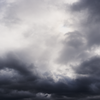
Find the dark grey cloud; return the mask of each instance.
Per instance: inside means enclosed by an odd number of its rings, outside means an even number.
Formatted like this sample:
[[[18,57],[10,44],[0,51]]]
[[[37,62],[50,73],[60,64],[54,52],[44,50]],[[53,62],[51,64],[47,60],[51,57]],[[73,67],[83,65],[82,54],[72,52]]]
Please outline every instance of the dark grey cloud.
[[[77,62],[81,64],[80,65],[74,67],[74,70],[77,75],[77,77],[73,82],[71,81],[74,85],[74,88],[71,87],[70,92],[71,90],[71,97],[73,92],[74,96],[72,97],[74,97],[76,93],[76,95],[80,95],[81,96],[76,99],[81,100],[99,100],[100,98],[99,96],[95,96],[100,94],[100,77],[99,79],[100,72],[100,59],[99,55],[97,56],[94,52],[97,48],[99,51],[100,43],[100,27],[99,29],[100,23],[99,19],[100,13],[99,14],[100,1],[98,0],[80,0],[80,2],[73,4],[71,9],[72,9],[73,14],[77,15],[76,16],[76,19],[79,19],[81,23],[78,25],[80,26],[77,30],[77,31],[72,32],[68,33],[65,35],[65,39],[63,42],[63,47],[61,51],[60,50],[60,55],[58,59],[57,60],[59,64],[63,64],[65,65],[68,63],[72,63],[73,65],[77,63]],[[82,13],[87,14],[82,17],[87,16],[86,18],[87,19],[81,20],[81,18],[77,17],[77,16]],[[85,13],[86,10],[89,13]]]
[[[72,8],[75,12],[75,10],[78,11],[86,9],[90,11],[88,12],[94,15],[98,15],[99,14],[100,6],[100,1],[98,0],[83,0],[85,1],[81,0],[79,2],[75,3],[74,4]],[[92,16],[91,15],[91,17],[92,17]]]
[[[100,71],[100,57],[98,56],[94,56],[90,51],[94,50],[99,47],[100,41],[100,30],[99,25],[100,27],[99,16],[99,9],[100,1],[98,0],[81,0],[81,1],[71,6],[72,7],[72,11],[75,15],[76,12],[76,18],[77,16],[77,12],[80,13],[80,11],[84,12],[84,10],[88,10],[88,15],[85,15],[89,18],[83,20],[85,21],[80,24],[81,29],[78,30],[73,32],[70,32],[65,35],[65,40],[61,43],[63,43],[63,47],[61,51],[60,50],[60,55],[57,61],[60,64],[68,65],[66,64],[69,63],[74,62],[74,63],[78,62],[81,63],[77,66],[74,66],[73,69],[75,73],[78,76],[74,79],[72,79],[67,77],[63,77],[57,81],[55,82],[51,75],[47,75],[48,73],[41,77],[37,70],[36,69],[37,66],[33,65],[34,64],[29,64],[29,62],[22,60],[24,59],[23,57],[19,58],[18,53],[17,55],[10,53],[4,56],[5,57],[0,57],[0,99],[3,100],[99,100],[100,98],[100,77],[99,79]],[[6,17],[5,15],[5,20],[9,15],[10,20],[9,18],[7,21],[11,21],[11,19],[15,16],[10,15],[16,11],[12,9],[12,11],[8,13]],[[41,56],[41,60],[43,59]],[[30,11],[30,10],[31,9],[27,10]],[[26,4],[27,6],[27,1]],[[34,8],[32,5],[31,6]]]
[[[94,96],[99,95],[100,91],[100,80],[99,76],[100,72],[99,73],[100,58],[98,57],[93,58],[88,61],[84,61],[81,65],[76,68],[75,70],[78,75],[79,76],[75,79],[65,78],[61,79],[56,82],[51,78],[50,77],[42,78],[34,72],[36,71],[34,65],[30,67],[27,63],[20,60],[19,59],[19,58],[14,55],[10,54],[9,53],[6,57],[2,58],[0,58],[0,72],[2,72],[1,76],[2,75],[4,70],[6,71],[6,74],[4,76],[0,77],[0,98],[3,100],[29,100],[60,100],[58,99],[65,100],[83,100],[80,98],[87,98],[89,95],[90,97],[94,95]],[[7,71],[11,71],[10,77],[8,77]],[[93,72],[95,68],[95,72],[93,74]],[[85,100],[89,100],[91,99],[87,99]]]
[[[100,71],[99,73],[100,67],[100,57],[96,56],[97,57],[94,57],[83,62],[75,69],[77,74],[78,74],[78,77],[77,78],[81,80],[78,80],[82,82],[82,84],[80,85],[86,86],[89,91],[87,92],[91,94],[92,93],[97,95],[98,94],[99,96],[100,90],[100,77],[99,79]],[[91,100],[95,98],[90,98],[92,99],[88,99]]]
[[[64,42],[62,43],[63,45],[63,47],[61,51],[60,50],[60,55],[58,59],[58,63],[66,64],[71,62],[73,61],[75,61],[73,62],[82,60],[87,59],[92,56],[94,56],[93,50],[94,51],[98,48],[99,51],[100,43],[100,27],[99,29],[100,23],[100,15],[99,11],[100,7],[100,0],[80,0],[79,2],[75,3],[71,6],[71,11],[74,16],[75,14],[75,19],[79,21],[80,23],[75,25],[78,27],[77,30],[72,32],[66,33]],[[83,13],[85,15],[81,16],[82,18],[78,17]]]
[[[87,19],[84,19],[84,21],[80,23],[82,23],[81,26],[84,30],[83,31],[84,35],[86,35],[86,39],[88,42],[88,46],[95,46],[93,45],[98,46],[99,46],[100,42],[100,27],[99,29],[100,21],[100,11],[99,13],[100,7],[100,1],[98,0],[79,0],[81,1],[77,3],[72,6],[72,11],[75,12],[82,13],[80,12],[81,10],[84,14],[84,11],[87,11],[86,15],[82,16],[84,17],[87,16]]]
[[[82,74],[86,74],[90,76],[95,76],[95,77],[99,75],[100,74],[99,69],[100,71],[100,58],[99,57],[96,57],[92,58],[84,62],[80,65],[81,66],[77,68],[77,73]]]

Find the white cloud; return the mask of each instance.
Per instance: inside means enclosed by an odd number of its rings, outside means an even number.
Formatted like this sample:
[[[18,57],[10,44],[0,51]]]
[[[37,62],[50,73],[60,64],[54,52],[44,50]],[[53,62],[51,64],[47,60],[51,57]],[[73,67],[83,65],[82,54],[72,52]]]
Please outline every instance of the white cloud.
[[[62,46],[61,40],[62,42],[63,40],[66,32],[74,31],[75,29],[72,24],[73,24],[73,20],[72,19],[69,11],[67,9],[67,14],[63,7],[64,6],[65,7],[64,2],[66,5],[66,1],[65,0],[61,1],[43,0],[17,0],[11,1],[13,0],[7,0],[9,1],[5,1],[6,6],[5,7],[2,11],[1,16],[2,16],[0,26],[1,33],[0,34],[0,53],[1,55],[11,51],[16,52],[20,52],[21,56],[24,56],[24,60],[26,60],[30,63],[34,63],[35,65],[41,73],[44,73],[49,70],[53,73],[61,74],[65,74],[64,69],[65,71],[66,66],[62,67],[62,69],[63,71],[59,73],[59,66],[61,66],[56,61],[56,60],[59,55],[59,51],[61,50]],[[73,75],[70,75],[66,74],[66,75],[71,76]],[[66,26],[65,24],[66,21]]]

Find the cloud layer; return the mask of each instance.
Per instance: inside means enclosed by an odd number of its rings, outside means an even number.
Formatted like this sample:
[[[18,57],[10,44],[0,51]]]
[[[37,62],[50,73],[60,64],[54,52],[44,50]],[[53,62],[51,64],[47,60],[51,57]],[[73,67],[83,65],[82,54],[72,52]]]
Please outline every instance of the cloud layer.
[[[1,10],[0,19],[0,31],[1,29],[0,36],[0,98],[3,100],[100,100],[100,79],[99,77],[100,73],[99,68],[100,70],[100,53],[99,49],[100,39],[100,30],[99,26],[100,26],[99,16],[100,0],[77,0],[73,1],[65,0],[54,0],[56,1],[50,0],[19,0],[0,0],[0,12]]]

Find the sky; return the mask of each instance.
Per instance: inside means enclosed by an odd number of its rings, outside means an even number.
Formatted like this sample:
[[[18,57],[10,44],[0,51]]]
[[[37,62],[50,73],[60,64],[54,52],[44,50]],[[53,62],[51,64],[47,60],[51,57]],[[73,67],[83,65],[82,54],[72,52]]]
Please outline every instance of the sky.
[[[100,0],[0,0],[0,99],[3,100],[100,100],[100,41]]]

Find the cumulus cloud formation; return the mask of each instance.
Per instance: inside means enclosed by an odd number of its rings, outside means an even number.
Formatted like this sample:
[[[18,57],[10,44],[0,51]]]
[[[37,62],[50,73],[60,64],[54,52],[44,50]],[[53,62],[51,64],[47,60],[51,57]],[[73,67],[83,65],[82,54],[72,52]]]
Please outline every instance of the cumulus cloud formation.
[[[100,26],[99,16],[100,16],[99,12],[100,0],[42,0],[0,0],[0,31],[1,29],[0,36],[0,99],[5,100],[100,100],[100,79],[99,77],[100,73],[100,30],[99,26]]]

